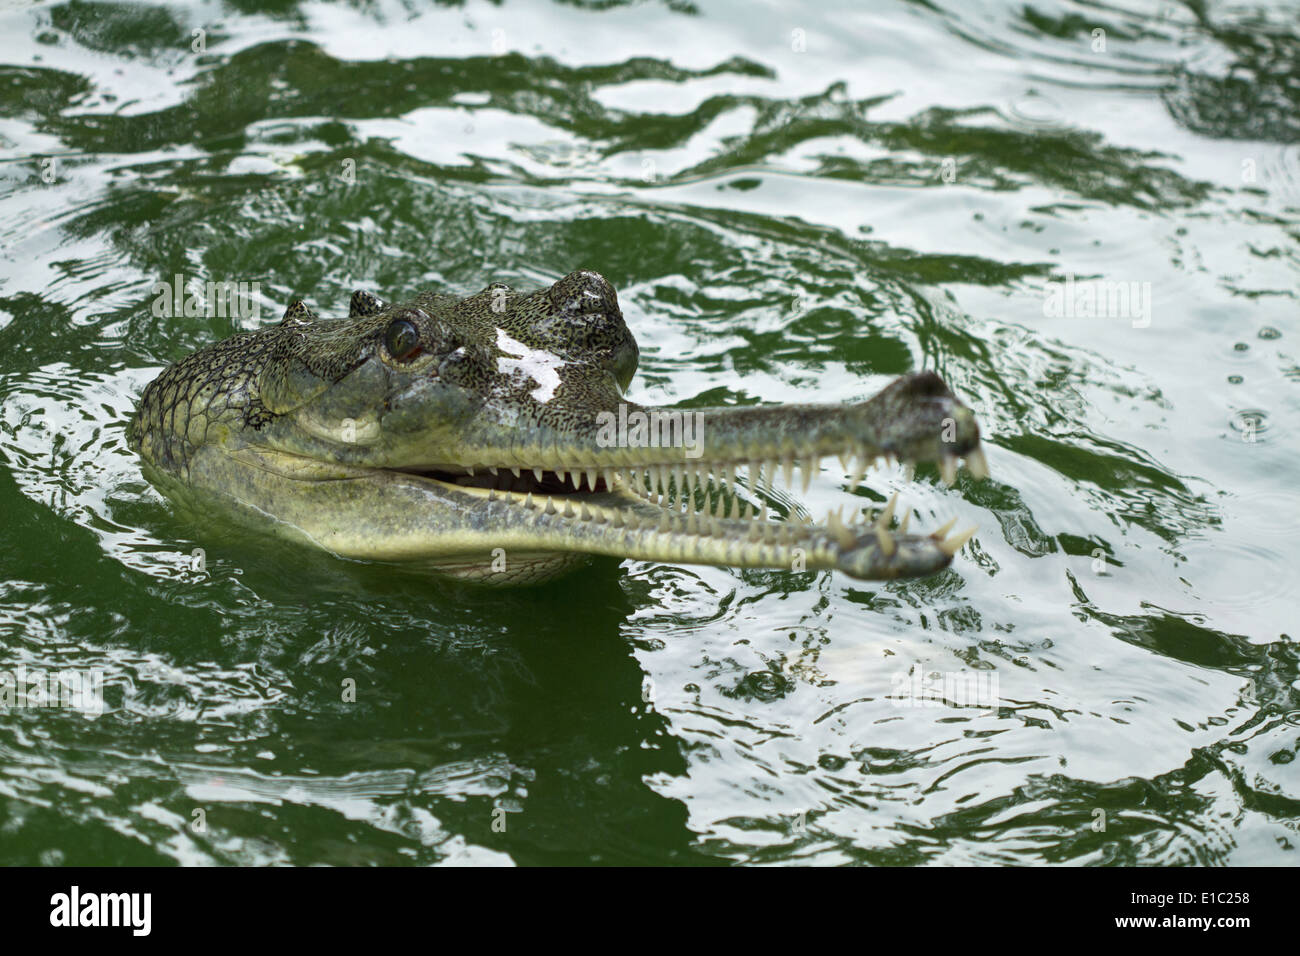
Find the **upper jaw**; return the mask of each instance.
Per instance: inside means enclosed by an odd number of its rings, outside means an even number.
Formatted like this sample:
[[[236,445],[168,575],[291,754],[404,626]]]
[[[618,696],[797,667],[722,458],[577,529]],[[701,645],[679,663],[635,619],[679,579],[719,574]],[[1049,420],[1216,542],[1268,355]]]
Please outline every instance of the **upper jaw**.
[[[857,482],[877,460],[936,464],[948,485],[955,479],[958,460],[964,456],[973,477],[982,478],[987,472],[976,418],[934,373],[925,372],[902,376],[867,402],[845,405],[788,405],[691,409],[646,407],[624,402],[606,402],[599,410],[555,407],[548,410],[564,423],[557,428],[545,414],[523,425],[488,422],[469,427],[459,441],[418,465],[422,470],[469,476],[510,472],[519,477],[534,472],[539,483],[546,472],[568,479],[574,490],[613,487],[614,476],[639,474],[662,487],[673,473],[731,475],[739,468],[785,474],[787,485],[795,467],[807,477],[819,470],[822,458],[838,458]]]

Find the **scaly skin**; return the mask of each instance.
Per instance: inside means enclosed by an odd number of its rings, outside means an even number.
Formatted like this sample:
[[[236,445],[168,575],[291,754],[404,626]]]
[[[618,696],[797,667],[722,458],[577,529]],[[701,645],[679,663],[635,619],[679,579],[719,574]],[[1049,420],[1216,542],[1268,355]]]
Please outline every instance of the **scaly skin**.
[[[608,281],[593,272],[576,272],[549,287],[524,295],[498,284],[464,300],[428,292],[394,307],[358,291],[347,319],[321,320],[295,301],[280,324],[208,346],[168,368],[145,389],[129,435],[150,479],[172,497],[206,509],[219,502],[241,517],[347,558],[416,564],[441,573],[488,583],[527,583],[553,577],[591,553],[656,561],[749,567],[835,569],[860,579],[886,579],[930,574],[946,567],[969,534],[950,538],[890,531],[894,505],[872,526],[849,524],[832,515],[824,526],[767,520],[763,491],[779,470],[789,485],[794,465],[802,466],[805,484],[824,456],[858,457],[853,486],[877,457],[937,463],[950,482],[961,454],[978,477],[985,469],[975,417],[932,372],[904,375],[865,404],[690,409],[698,433],[669,433],[657,448],[635,431],[638,417],[683,412],[628,404],[623,397],[639,353]],[[735,483],[736,469],[764,476],[756,490]],[[621,414],[631,427],[624,435],[614,431]]]

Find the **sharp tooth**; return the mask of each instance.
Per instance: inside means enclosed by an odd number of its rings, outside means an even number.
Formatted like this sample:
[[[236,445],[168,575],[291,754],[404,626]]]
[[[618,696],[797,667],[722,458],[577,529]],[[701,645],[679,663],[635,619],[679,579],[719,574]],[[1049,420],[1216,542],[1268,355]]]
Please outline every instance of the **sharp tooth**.
[[[594,491],[597,479],[597,468],[586,468],[586,476],[589,490]]]
[[[966,461],[967,467],[973,477],[978,480],[982,480],[988,476],[989,472],[986,458],[982,448],[977,447],[966,456]]]
[[[942,540],[953,527],[959,518],[954,517],[940,528],[933,532],[930,536],[937,540]]]
[[[757,461],[749,463],[749,489],[756,497],[759,493],[760,467]]]
[[[475,469],[472,465],[467,467],[467,472],[469,476],[473,477],[475,474]]]
[[[729,514],[732,520],[738,520],[740,516],[740,500],[738,496],[733,495]]]
[[[805,459],[802,463],[802,492],[805,496],[808,492],[814,471],[820,471],[820,456],[814,456],[811,458]]]
[[[878,521],[878,527],[885,529],[889,528],[892,522],[898,498],[898,494],[896,491],[891,497],[885,509],[882,513]]]
[[[498,495],[495,489],[491,489],[489,492],[488,498],[489,502],[497,500]]]
[[[853,535],[844,525],[840,513],[836,512],[829,512],[824,522],[828,530],[835,538],[840,547],[846,549],[852,547],[856,540]]]
[[[865,476],[868,469],[869,462],[868,453],[864,450],[858,457],[857,464],[850,479],[849,491],[855,491]]]
[[[877,540],[881,549],[887,557],[892,557],[896,549],[896,544],[891,533],[883,528],[877,527],[876,532]]]
[[[519,467],[511,467],[510,470],[515,478],[521,477],[521,471]]]
[[[580,505],[580,515],[583,520],[591,520],[592,514],[584,501]]]
[[[723,518],[724,512],[725,500],[720,491],[716,496],[713,512],[713,518]]]
[[[493,466],[489,466],[487,470],[491,475],[496,476],[498,473],[498,469]]]
[[[524,502],[525,506],[529,507],[533,507],[533,496],[530,490],[526,496]]]
[[[782,464],[783,470],[783,483],[786,488],[793,488],[793,481],[794,459],[792,455],[787,455]]]
[[[906,534],[910,523],[910,509],[905,512],[902,518],[899,529],[899,534]]]
[[[976,533],[978,529],[975,525],[969,529],[953,537],[939,542],[937,546],[950,556],[955,555],[967,541],[969,541]]]
[[[837,458],[844,472],[848,474],[849,468],[849,464],[850,454],[842,452],[837,454]]]
[[[610,524],[616,528],[621,528],[624,526],[623,513],[621,509],[615,508],[610,517]]]
[[[533,467],[533,473],[536,480],[539,484],[543,481],[544,471],[541,467]]]
[[[940,463],[941,476],[944,484],[949,487],[953,485],[957,476],[957,461],[955,455],[945,454]]]
[[[734,490],[735,480],[735,471],[734,466],[730,463],[725,463],[722,467],[721,479],[723,483],[723,487],[730,491]]]
[[[550,515],[554,515],[558,513],[552,497],[548,496],[546,500],[545,510],[545,514]]]
[[[912,482],[915,477],[915,465],[910,461],[903,464],[902,473],[903,480],[906,482]]]
[[[565,498],[563,514],[566,518],[573,518],[575,514],[570,500],[566,499]]]
[[[689,534],[695,534],[698,526],[697,521],[697,511],[691,510],[687,518],[686,529]]]

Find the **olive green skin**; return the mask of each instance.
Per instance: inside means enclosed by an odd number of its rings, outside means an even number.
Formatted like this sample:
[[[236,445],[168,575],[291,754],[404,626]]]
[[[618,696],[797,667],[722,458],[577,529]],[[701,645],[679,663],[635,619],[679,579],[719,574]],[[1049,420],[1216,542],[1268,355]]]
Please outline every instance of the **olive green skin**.
[[[513,428],[539,435],[565,435],[586,423],[594,410],[616,407],[637,366],[638,348],[621,315],[613,287],[597,273],[577,272],[544,289],[523,296],[498,283],[467,299],[423,292],[410,302],[389,308],[363,293],[354,294],[352,313],[347,319],[321,320],[295,302],[278,326],[238,335],[197,352],[170,367],[145,389],[131,433],[132,445],[147,460],[183,475],[196,449],[211,440],[213,428],[255,433],[257,444],[369,468],[465,463],[493,464],[471,447],[470,433]],[[499,345],[502,331],[513,341],[554,356],[559,385],[551,401],[536,399],[537,380],[514,368],[515,357]],[[359,422],[382,414],[379,441],[344,441],[303,432],[297,416],[310,404],[316,419]],[[419,333],[421,354],[402,362],[395,361],[384,346],[384,332],[398,315],[412,321]]]
[[[738,463],[807,460],[838,454],[938,462],[979,450],[979,431],[973,415],[932,372],[904,376],[866,403],[703,409],[698,460],[681,448],[611,447],[599,431],[601,412],[658,411],[628,402],[623,395],[637,367],[638,349],[609,282],[595,272],[580,271],[526,295],[497,283],[465,299],[430,292],[390,307],[364,291],[354,294],[348,319],[321,320],[295,301],[279,324],[205,347],[167,368],[145,388],[128,434],[149,478],[167,494],[201,512],[218,503],[226,513],[347,558],[410,563],[449,575],[500,584],[540,581],[573,566],[588,554],[735,566],[837,568],[862,579],[929,574],[949,564],[952,555],[933,537],[709,516],[664,508],[644,486],[669,488],[670,470],[678,469],[674,488],[718,490],[720,474]],[[545,472],[545,484],[528,479],[532,468]]]

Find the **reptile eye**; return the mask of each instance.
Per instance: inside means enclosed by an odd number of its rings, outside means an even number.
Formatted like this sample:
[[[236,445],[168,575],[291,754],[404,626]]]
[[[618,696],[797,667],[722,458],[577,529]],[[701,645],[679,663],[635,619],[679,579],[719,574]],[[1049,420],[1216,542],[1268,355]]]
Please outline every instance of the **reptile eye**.
[[[390,356],[397,361],[407,361],[416,356],[421,349],[419,331],[417,327],[411,320],[399,317],[391,322],[384,333],[384,344]]]

